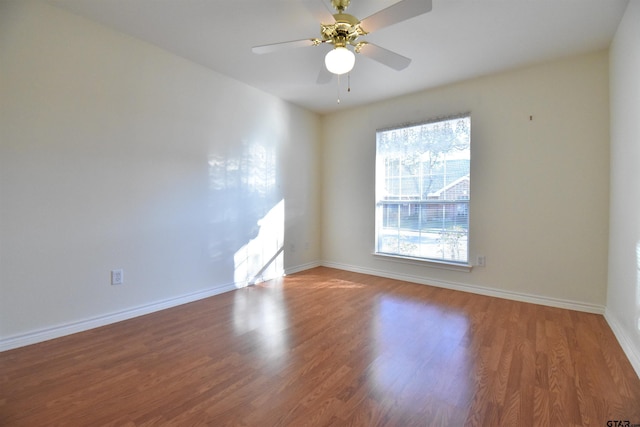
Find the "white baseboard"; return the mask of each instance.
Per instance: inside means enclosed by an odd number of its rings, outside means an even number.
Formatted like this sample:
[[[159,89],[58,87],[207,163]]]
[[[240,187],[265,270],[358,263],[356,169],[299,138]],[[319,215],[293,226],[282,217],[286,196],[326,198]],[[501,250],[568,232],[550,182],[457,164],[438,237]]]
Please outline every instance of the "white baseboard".
[[[628,336],[625,331],[616,319],[614,315],[607,309],[604,315],[605,319],[609,325],[631,364],[640,379],[640,348],[636,347]]]
[[[92,329],[155,312],[241,288],[270,279],[272,277],[260,277],[253,280],[227,284],[185,295],[128,309],[113,313],[33,331],[0,339],[0,352],[17,348],[57,338]],[[288,268],[282,273],[291,274],[320,266],[320,262],[314,262]]]
[[[227,284],[209,289],[136,307],[113,313],[92,318],[34,331],[27,333],[0,339],[0,352],[37,343],[64,336],[96,328],[173,307],[206,298],[226,292],[237,289],[243,285]]]
[[[236,284],[232,283],[201,291],[105,315],[30,332],[0,339],[0,352],[88,330],[162,310],[220,294],[246,286],[248,283]],[[484,295],[549,306],[599,314],[605,314],[605,307],[598,305],[501,290],[458,283],[427,279],[421,277],[384,271],[325,261],[318,261],[291,267],[285,269],[285,274],[292,274],[317,267],[322,266],[427,285]],[[627,340],[627,344],[620,343],[627,353],[631,352],[630,358],[635,369],[639,371],[640,364],[638,356],[633,353],[633,348]],[[620,341],[623,336],[619,327],[617,333],[612,323],[612,328]]]
[[[312,262],[288,268],[285,269],[285,274],[287,275],[296,273],[304,271],[313,268],[321,266],[321,263],[317,261],[313,262]]]
[[[366,268],[332,262],[322,261],[321,265],[327,267],[393,279],[454,290],[518,301],[585,312],[599,314],[604,314],[606,308],[601,305],[587,303],[516,292],[460,283],[431,279],[427,279],[423,277],[385,271],[381,270]]]
[[[640,379],[640,349],[636,347],[612,314],[605,306],[528,294],[501,290],[458,283],[427,279],[416,276],[395,273],[391,273],[387,271],[372,269],[325,261],[320,263],[322,266],[360,273],[417,283],[489,296],[536,304],[598,314],[602,314],[609,325],[636,373]]]

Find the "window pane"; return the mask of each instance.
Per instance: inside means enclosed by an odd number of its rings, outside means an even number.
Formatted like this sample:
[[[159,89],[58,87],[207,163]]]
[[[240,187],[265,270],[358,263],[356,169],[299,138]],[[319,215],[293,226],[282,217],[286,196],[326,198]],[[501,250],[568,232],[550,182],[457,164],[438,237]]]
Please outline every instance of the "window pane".
[[[469,201],[470,197],[470,116],[465,116],[421,125],[414,125],[403,128],[377,132],[376,177],[376,249],[378,253],[457,262],[468,262]]]

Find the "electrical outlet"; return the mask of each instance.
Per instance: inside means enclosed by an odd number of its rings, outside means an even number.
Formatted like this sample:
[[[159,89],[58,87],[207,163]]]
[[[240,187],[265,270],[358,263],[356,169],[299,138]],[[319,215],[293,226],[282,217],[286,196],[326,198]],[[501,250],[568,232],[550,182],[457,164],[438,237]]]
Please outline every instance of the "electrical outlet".
[[[123,271],[122,269],[118,269],[116,270],[112,270],[111,273],[111,284],[114,285],[119,285],[123,283]]]
[[[478,266],[482,266],[482,267],[486,266],[486,259],[484,255],[478,255],[476,265]]]

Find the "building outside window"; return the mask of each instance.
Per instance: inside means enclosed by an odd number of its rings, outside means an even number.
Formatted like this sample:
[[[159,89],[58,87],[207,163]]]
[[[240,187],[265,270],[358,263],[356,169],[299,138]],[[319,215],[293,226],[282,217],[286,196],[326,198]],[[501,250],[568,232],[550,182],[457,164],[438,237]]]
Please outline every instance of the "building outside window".
[[[376,140],[376,254],[466,264],[468,260],[469,234],[470,168],[470,114],[440,120],[377,131]]]

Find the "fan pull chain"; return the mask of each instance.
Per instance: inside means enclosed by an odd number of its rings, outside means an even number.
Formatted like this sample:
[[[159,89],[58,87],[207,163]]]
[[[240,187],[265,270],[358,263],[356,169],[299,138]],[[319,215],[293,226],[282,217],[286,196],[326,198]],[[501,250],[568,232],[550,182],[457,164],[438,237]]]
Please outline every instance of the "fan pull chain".
[[[342,75],[338,75],[337,95],[337,104],[340,104],[341,100],[340,99],[340,88],[341,84],[340,77]],[[347,76],[348,81],[347,82],[347,92],[351,93],[350,80],[350,73],[348,73]]]

